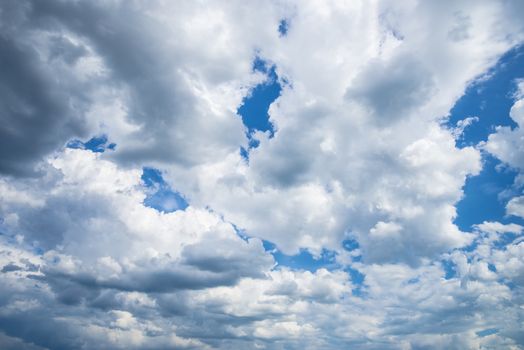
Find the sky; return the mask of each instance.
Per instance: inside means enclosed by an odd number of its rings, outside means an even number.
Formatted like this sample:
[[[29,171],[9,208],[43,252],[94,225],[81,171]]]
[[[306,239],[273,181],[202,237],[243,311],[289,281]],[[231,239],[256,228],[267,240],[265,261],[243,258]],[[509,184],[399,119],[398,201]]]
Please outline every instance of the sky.
[[[77,349],[382,349],[390,350],[477,349],[524,349],[524,2],[516,0],[444,1],[323,1],[303,0],[236,1],[7,0],[0,2],[0,314],[0,348],[8,350]]]

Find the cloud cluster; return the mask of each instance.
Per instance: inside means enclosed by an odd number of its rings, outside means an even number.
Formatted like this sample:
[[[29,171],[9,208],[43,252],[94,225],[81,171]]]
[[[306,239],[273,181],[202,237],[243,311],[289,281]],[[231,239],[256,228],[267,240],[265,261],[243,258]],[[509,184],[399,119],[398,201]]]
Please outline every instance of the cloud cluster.
[[[471,7],[459,4],[435,5],[414,2],[410,4],[376,3],[329,7],[303,4],[292,19],[288,33],[277,46],[264,51],[276,64],[278,74],[290,82],[270,109],[271,121],[277,130],[273,138],[259,132],[260,146],[250,152],[249,164],[242,164],[240,157],[235,155],[190,169],[172,166],[170,170],[171,181],[182,183],[183,189],[195,202],[209,205],[252,234],[272,241],[290,255],[305,247],[318,255],[322,248],[339,249],[341,240],[350,237],[358,238],[368,262],[405,262],[415,266],[425,257],[432,257],[451,248],[467,245],[472,236],[459,231],[453,223],[456,215],[454,205],[462,196],[462,187],[467,176],[477,174],[481,167],[479,151],[472,148],[456,149],[453,136],[439,124],[469,83],[495,63],[497,58],[520,40],[520,24],[511,19],[512,6],[482,3]],[[463,35],[451,35],[458,27]]]
[[[517,128],[500,127],[479,147],[456,147],[456,136],[474,119],[466,117],[455,131],[442,125],[457,99],[502,56],[524,40],[523,7],[519,1],[435,2],[414,1],[294,2],[204,2],[50,1],[6,1],[0,5],[0,91],[0,347],[8,349],[166,349],[170,348],[315,349],[409,349],[520,348],[524,343],[523,320],[524,246],[521,224],[480,220],[471,232],[463,232],[454,224],[466,179],[482,170],[481,152],[489,152],[521,173],[524,167],[522,147],[523,99],[518,93],[511,114]],[[282,92],[267,111],[275,132],[249,131],[236,110],[268,77],[252,66],[260,59],[276,73]],[[172,189],[182,194],[189,204],[168,213],[148,206],[151,189],[143,179],[144,167],[156,167]],[[332,252],[334,262],[329,268],[285,267],[267,247],[268,240],[283,254]],[[71,148],[95,136],[117,146],[91,152],[87,147]],[[508,199],[507,214],[524,218],[523,195]],[[513,187],[519,192],[524,182],[519,174]],[[282,19],[286,21],[286,33],[278,33]],[[356,242],[351,251],[342,244],[347,241]]]
[[[139,163],[172,162],[186,164],[196,164],[223,157],[244,143],[243,126],[235,111],[248,87],[262,78],[251,72],[251,64],[256,54],[256,42],[270,42],[278,38],[271,23],[278,26],[279,10],[271,6],[260,8],[257,16],[249,13],[253,10],[241,2],[226,4],[170,4],[158,2],[154,4],[97,1],[93,2],[46,1],[7,1],[2,7],[2,61],[3,72],[2,133],[3,151],[0,171],[4,173],[31,173],[42,156],[55,150],[74,137],[84,138],[93,134],[107,133],[118,146],[115,156],[120,162]]]
[[[522,289],[524,243],[521,238],[522,226],[485,222],[476,226],[474,248],[467,251],[455,250],[437,260],[413,267],[403,264],[350,264],[366,276],[363,283],[352,280],[344,269],[308,271],[282,268],[272,269],[273,259],[256,238],[245,240],[227,223],[214,213],[189,207],[184,211],[162,213],[143,205],[145,190],[136,171],[122,169],[87,150],[66,150],[51,161],[49,178],[45,182],[24,179],[8,190],[19,195],[2,199],[2,216],[11,219],[3,221],[0,259],[2,284],[0,322],[3,332],[1,343],[7,348],[130,348],[143,349],[176,348],[338,348],[348,346],[360,349],[421,347],[446,348],[516,348],[524,336],[519,326],[522,310],[513,306],[522,300]],[[42,244],[35,241],[38,232],[19,224],[26,221],[21,204],[29,211],[45,211],[52,222],[62,213],[62,234],[48,241],[45,253],[38,253]],[[67,201],[67,208],[56,205]],[[75,210],[75,205],[82,205],[82,211]],[[53,336],[58,328],[61,337]],[[36,222],[39,215],[31,214]]]

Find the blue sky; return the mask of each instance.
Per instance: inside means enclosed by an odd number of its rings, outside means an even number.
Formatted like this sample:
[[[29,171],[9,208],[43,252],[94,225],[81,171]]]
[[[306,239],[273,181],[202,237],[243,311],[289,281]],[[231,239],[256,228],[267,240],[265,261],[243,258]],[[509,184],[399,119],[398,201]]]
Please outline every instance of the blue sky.
[[[450,126],[467,117],[478,117],[478,121],[467,127],[462,136],[456,141],[459,147],[474,145],[487,141],[489,134],[494,133],[496,126],[508,126],[512,128],[518,127],[508,114],[515,100],[514,96],[517,89],[517,80],[524,77],[524,65],[523,46],[514,49],[503,55],[494,67],[489,70],[485,79],[470,86],[463,97],[459,99],[451,111],[448,124]],[[483,168],[481,173],[467,180],[464,190],[464,197],[457,205],[458,215],[456,221],[460,228],[464,230],[471,229],[472,225],[485,221],[498,221],[506,223],[513,222],[523,224],[522,218],[505,216],[505,207],[510,198],[500,195],[505,191],[518,192],[512,186],[518,170],[505,166],[500,160],[487,153],[483,153]]]
[[[524,241],[524,7],[519,1],[326,3],[288,0],[276,3],[216,1],[177,3],[154,1],[125,2],[8,0],[0,5],[0,71],[0,289],[0,348],[5,349],[423,349],[521,349],[524,345],[523,321]]]

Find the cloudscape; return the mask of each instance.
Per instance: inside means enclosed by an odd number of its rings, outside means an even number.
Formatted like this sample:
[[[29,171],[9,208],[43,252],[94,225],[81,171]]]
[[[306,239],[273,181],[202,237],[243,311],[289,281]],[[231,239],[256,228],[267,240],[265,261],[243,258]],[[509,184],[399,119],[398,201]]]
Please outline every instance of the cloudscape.
[[[442,1],[198,0],[4,0],[0,2],[0,344],[2,350],[123,349],[524,349],[524,2],[519,0]]]

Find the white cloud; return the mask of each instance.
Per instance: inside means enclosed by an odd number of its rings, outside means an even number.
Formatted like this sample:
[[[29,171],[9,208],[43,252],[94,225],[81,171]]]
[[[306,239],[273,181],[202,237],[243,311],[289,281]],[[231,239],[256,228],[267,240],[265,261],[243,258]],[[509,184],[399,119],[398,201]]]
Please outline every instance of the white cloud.
[[[262,48],[262,54],[276,64],[278,73],[290,81],[270,110],[271,119],[277,130],[273,139],[259,133],[260,146],[251,151],[248,167],[237,154],[190,169],[171,166],[169,175],[172,183],[179,183],[193,201],[211,206],[251,234],[273,241],[288,254],[306,246],[317,255],[322,247],[337,249],[348,231],[357,236],[363,246],[364,258],[370,261],[405,261],[416,265],[425,256],[433,257],[440,252],[467,244],[472,237],[460,232],[453,223],[456,215],[454,205],[461,197],[466,176],[477,174],[481,168],[479,151],[471,148],[456,149],[452,132],[442,129],[439,123],[469,83],[492,65],[501,54],[520,40],[517,23],[497,17],[512,10],[497,3],[433,5],[413,2],[408,4],[374,3],[314,7],[307,3],[297,7],[292,18],[288,35],[278,44]],[[397,240],[384,242],[369,240],[369,231],[380,221],[397,223],[403,228]],[[385,53],[381,45],[388,39],[400,42]],[[356,20],[344,20],[349,16]]]
[[[504,162],[515,168],[520,170],[524,169],[524,147],[521,141],[523,136],[524,114],[524,100],[517,100],[512,107],[510,111],[510,116],[519,126],[513,130],[509,127],[497,127],[496,132],[490,135],[484,147],[488,151]]]
[[[522,141],[524,137],[524,99],[521,98],[524,90],[524,83],[517,81],[517,90],[514,97],[517,98],[510,111],[510,116],[517,125],[516,128],[498,126],[495,133],[489,135],[488,141],[482,146],[486,150],[514,169],[518,171],[514,184],[517,190],[521,190],[523,186],[522,178],[524,173],[524,144]],[[512,215],[524,217],[524,213],[523,196],[516,196],[508,201],[506,205],[506,211],[508,215]]]
[[[524,196],[519,196],[521,197],[517,197],[513,198],[507,203],[506,210],[509,215],[513,215],[521,217],[524,217]]]
[[[108,287],[126,290],[162,291],[180,288],[201,288],[223,283],[230,284],[246,274],[256,276],[261,275],[260,266],[271,267],[273,258],[266,255],[260,241],[251,238],[247,243],[237,236],[232,226],[222,221],[217,215],[202,209],[189,208],[171,213],[160,213],[142,204],[145,195],[140,186],[141,172],[133,169],[125,170],[89,151],[67,149],[50,161],[55,171],[59,171],[62,177],[50,186],[42,188],[35,187],[30,190],[38,194],[45,205],[20,209],[17,201],[10,202],[9,197],[3,199],[3,215],[17,214],[19,218],[15,224],[5,227],[10,236],[22,235],[26,244],[45,249],[45,274],[58,279],[71,278],[74,284],[95,287]]]
[[[524,228],[520,225],[512,223],[510,224],[503,224],[499,222],[488,222],[486,221],[480,224],[474,226],[481,231],[491,234],[497,235],[503,233],[512,233],[517,234],[521,233]]]
[[[483,222],[471,233],[461,232],[453,222],[466,178],[481,171],[480,150],[455,147],[456,134],[474,119],[466,119],[453,131],[440,125],[469,84],[487,71],[503,53],[523,41],[522,6],[519,2],[335,2],[246,3],[242,2],[183,3],[145,2],[10,2],[0,5],[2,44],[12,71],[0,85],[2,93],[0,134],[7,147],[1,147],[0,178],[0,330],[0,344],[24,347],[65,348],[351,348],[360,349],[517,347],[523,343],[521,287],[523,275],[523,244],[520,238],[504,243],[505,233],[521,234],[520,225]],[[250,151],[248,163],[239,155],[239,147],[248,145],[243,124],[235,109],[264,76],[251,70],[256,55],[275,65],[278,75],[288,82],[268,112],[276,134],[254,133],[261,145]],[[147,192],[141,184],[142,166],[159,167],[171,185],[189,198],[189,208],[165,214],[143,205]],[[325,248],[336,250],[340,269],[310,271],[277,267],[261,240],[272,240],[285,254],[307,249],[318,257]],[[514,168],[522,169],[521,129],[498,128],[484,148]],[[100,154],[61,147],[71,138],[86,138],[104,132],[117,149]],[[343,252],[341,242],[349,237],[359,242],[358,254]],[[507,203],[507,214],[522,216],[520,196]],[[510,116],[521,125],[522,101],[516,101]],[[284,16],[290,22],[287,35],[280,38],[277,25]],[[349,266],[363,275],[363,283],[350,278]],[[237,227],[253,238],[243,240],[237,233]]]

